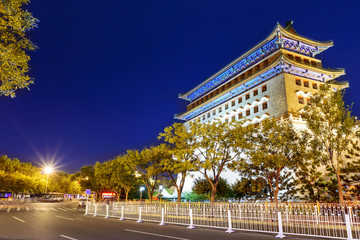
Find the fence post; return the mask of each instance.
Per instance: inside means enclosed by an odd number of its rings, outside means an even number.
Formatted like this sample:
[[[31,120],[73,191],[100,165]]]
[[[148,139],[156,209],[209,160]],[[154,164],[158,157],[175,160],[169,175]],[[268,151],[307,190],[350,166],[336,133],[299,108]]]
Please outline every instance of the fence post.
[[[281,212],[279,212],[281,211],[277,212],[278,216],[279,232],[277,236],[275,237],[278,238],[283,238],[287,237],[283,234],[282,221]]]
[[[206,218],[205,204],[204,202],[203,207],[203,217]]]
[[[228,210],[228,230],[227,228],[226,233],[231,233],[235,232],[232,228],[231,216],[231,212],[232,211]]]
[[[87,200],[85,213],[84,215],[88,215],[88,208],[89,202]]]
[[[286,211],[286,222],[289,223],[289,218],[288,207],[287,205],[285,209]]]
[[[346,229],[347,231],[347,240],[351,240],[353,239],[352,236],[352,231],[350,221],[349,214],[345,214]]]
[[[261,203],[260,208],[261,222],[263,222],[263,206]]]
[[[243,219],[242,218],[242,214],[241,205],[239,205],[239,220]]]
[[[161,211],[161,223],[158,225],[165,226],[166,224],[164,221],[164,208],[162,208]]]
[[[139,223],[143,223],[143,220],[142,222],[141,217],[142,207],[139,207],[139,217],[138,221],[135,222]]]
[[[109,204],[106,204],[106,214],[105,218],[109,218]]]
[[[316,220],[316,224],[319,224],[318,214],[318,210],[316,205],[315,207],[315,212]]]
[[[222,219],[223,218],[222,213],[222,204],[220,204],[220,218]]]
[[[350,205],[348,208],[349,217],[350,221],[350,225],[353,226],[352,215],[352,208]]]
[[[97,203],[95,203],[95,206],[93,218],[94,217],[98,216],[97,215]]]
[[[121,218],[118,220],[124,221],[125,220],[124,215],[124,206],[122,206],[121,209]]]
[[[190,208],[189,210],[190,224],[187,228],[188,229],[192,229],[196,228],[193,224],[193,218],[192,209]]]

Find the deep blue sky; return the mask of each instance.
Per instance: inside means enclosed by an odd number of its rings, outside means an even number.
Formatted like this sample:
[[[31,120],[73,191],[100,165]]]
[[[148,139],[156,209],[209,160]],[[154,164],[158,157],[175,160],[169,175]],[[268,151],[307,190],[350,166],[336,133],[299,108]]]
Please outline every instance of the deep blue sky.
[[[323,67],[345,68],[346,74],[341,80],[350,81],[350,87],[346,95],[347,104],[354,102],[354,114],[360,116],[360,80],[359,76],[360,58],[360,5],[357,0],[295,1],[173,1],[69,0],[56,1],[48,0],[34,0],[27,8],[40,20],[39,28],[30,33],[31,38],[39,47],[38,51],[31,53],[31,76],[35,78],[35,84],[31,86],[31,91],[18,91],[15,99],[0,97],[0,153],[26,161],[39,162],[39,158],[48,159],[54,157],[62,165],[61,170],[76,171],[83,165],[106,160],[129,149],[140,148],[156,143],[158,133],[174,122],[173,115],[185,110],[186,102],[178,98],[178,94],[188,91],[263,39],[272,31],[277,21],[284,25],[287,20],[294,19],[294,27],[299,34],[318,40],[334,40],[334,46],[322,54]]]

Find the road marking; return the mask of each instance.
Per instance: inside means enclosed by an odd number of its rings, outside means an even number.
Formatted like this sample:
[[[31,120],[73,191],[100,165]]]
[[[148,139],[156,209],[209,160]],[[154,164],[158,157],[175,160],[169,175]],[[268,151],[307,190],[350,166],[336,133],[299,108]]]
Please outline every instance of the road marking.
[[[26,211],[30,211],[30,208],[28,207],[26,207]]]
[[[65,207],[62,208],[69,210],[70,211],[72,211],[72,209]]]
[[[21,222],[25,222],[25,221],[21,219],[14,216],[13,217],[13,218]]]
[[[68,220],[75,220],[75,219],[64,217],[56,215],[54,216],[56,217]]]
[[[189,239],[183,238],[171,236],[158,234],[146,232],[139,231],[127,229],[124,229],[125,231],[139,233],[149,235],[157,236],[167,238],[182,240],[191,240]]]
[[[60,235],[61,237],[72,240],[77,240],[79,239],[74,238],[64,235]]]
[[[66,212],[70,210],[68,210],[63,208],[58,208],[59,210],[66,211]]]
[[[50,208],[55,211],[59,211],[59,210],[55,208]]]

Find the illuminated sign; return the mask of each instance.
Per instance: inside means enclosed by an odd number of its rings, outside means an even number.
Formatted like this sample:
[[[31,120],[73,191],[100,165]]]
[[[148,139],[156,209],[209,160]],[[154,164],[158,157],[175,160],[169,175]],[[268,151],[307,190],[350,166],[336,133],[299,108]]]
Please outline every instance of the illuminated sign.
[[[101,194],[102,198],[107,199],[111,199],[116,198],[116,193],[114,192],[102,192]]]

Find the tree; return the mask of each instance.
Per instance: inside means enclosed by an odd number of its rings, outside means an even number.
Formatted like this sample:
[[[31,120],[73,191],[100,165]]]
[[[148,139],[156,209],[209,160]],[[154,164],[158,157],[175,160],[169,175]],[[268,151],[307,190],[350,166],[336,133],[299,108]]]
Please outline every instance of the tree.
[[[190,172],[196,170],[196,166],[194,163],[194,154],[196,147],[196,137],[191,131],[187,131],[184,125],[180,123],[174,123],[173,125],[165,128],[163,133],[160,133],[158,138],[164,140],[170,147],[169,153],[171,154],[171,157],[165,158],[162,159],[161,164],[163,166],[163,170],[171,180],[177,191],[177,202],[181,202],[181,196],[186,179]]]
[[[233,160],[241,158],[241,155],[251,144],[246,136],[251,133],[252,125],[244,126],[242,121],[229,123],[216,121],[212,123],[207,124],[191,123],[190,130],[196,137],[195,151],[196,163],[195,163],[199,168],[199,170],[210,183],[212,190],[210,201],[214,202],[215,200],[217,188],[221,174]]]
[[[305,157],[303,153],[306,147],[307,137],[305,133],[301,134],[295,131],[290,121],[273,119],[265,119],[257,127],[252,136],[253,145],[248,152],[248,160],[243,159],[232,166],[243,174],[250,174],[253,176],[258,176],[266,179],[268,185],[271,191],[270,197],[273,196],[275,203],[278,203],[279,193],[282,189],[287,193],[282,195],[286,198],[290,197],[294,190],[295,185],[293,180],[293,170],[302,162]]]
[[[95,176],[95,170],[94,165],[83,165],[85,166],[81,167],[80,172],[77,172],[75,175],[80,184],[81,190],[84,191],[87,189],[89,189],[92,191],[96,192],[98,198],[100,196],[101,188],[100,190],[100,185],[97,178]]]
[[[212,190],[212,188],[208,180],[203,178],[204,179],[195,179],[194,184],[193,192],[196,194],[200,195],[204,195],[209,199],[211,198]],[[219,199],[226,200],[232,197],[232,191],[231,187],[228,182],[224,179],[220,177],[218,182],[216,194],[215,199]]]
[[[316,201],[320,202],[325,200],[324,196],[326,188],[326,184],[324,171],[321,171],[319,164],[312,164],[310,158],[309,161],[305,160],[305,161],[298,169],[296,174],[297,178],[297,182],[299,190],[302,196],[301,198],[304,200],[311,201],[315,202]]]
[[[242,179],[235,182],[232,186],[232,190],[235,198],[239,200],[253,201],[264,200],[267,198],[270,192],[266,179],[265,179],[261,177],[249,177],[249,178],[242,176]]]
[[[45,180],[39,168],[34,166],[30,163],[24,163],[17,159],[16,158],[12,159],[5,155],[1,155],[0,158],[0,190],[8,191],[12,191],[17,193],[22,192],[29,192],[40,193],[45,187]]]
[[[343,186],[341,179],[341,175],[342,171],[345,167],[346,163],[344,155],[348,149],[350,149],[352,140],[359,136],[359,129],[356,125],[356,120],[351,114],[351,106],[345,106],[343,99],[343,94],[342,90],[334,91],[333,86],[329,84],[323,84],[317,94],[311,97],[311,104],[306,106],[302,112],[302,116],[306,121],[307,126],[313,137],[312,141],[319,147],[319,160],[323,165],[331,167],[335,175],[337,181],[339,200],[342,205],[344,205]]]
[[[60,171],[62,172],[57,172],[53,174],[49,177],[49,181],[48,188],[49,192],[56,192],[73,194],[77,194],[81,193],[81,191],[80,184],[75,179],[73,175]]]
[[[150,147],[151,148],[144,148],[140,153],[136,150],[128,150],[124,160],[126,164],[130,168],[141,178],[145,185],[146,185],[150,202],[152,202],[154,191],[158,180],[162,178],[164,174],[163,169],[161,163],[162,159],[171,157],[169,155],[168,148],[162,144],[162,145]]]
[[[359,140],[355,140],[357,141],[352,141],[350,149],[348,149],[347,154],[345,154],[346,159],[347,163],[344,170],[343,180],[348,187],[348,190],[349,194],[354,196],[356,200],[360,200],[360,144]]]
[[[0,78],[1,82],[0,89],[0,95],[15,97],[15,90],[24,88],[28,88],[29,85],[33,83],[33,81],[28,75],[29,68],[28,64],[30,57],[25,51],[35,51],[36,47],[26,36],[26,32],[36,27],[38,20],[33,17],[31,13],[23,9],[23,6],[29,3],[29,0],[3,0],[0,4],[0,54]]]
[[[117,176],[118,171],[121,171],[121,169],[118,169],[119,167],[116,161],[110,160],[103,163],[96,162],[95,167],[95,178],[96,176],[98,183],[99,181],[101,191],[108,190],[116,192],[119,200],[119,198],[121,194],[121,190],[122,188],[121,183]]]
[[[136,184],[137,184],[138,180],[135,175],[135,174],[132,170],[126,163],[126,156],[119,156],[112,160],[114,164],[114,170],[113,175],[114,181],[118,181],[120,186],[124,189],[125,193],[125,201],[128,201],[129,192],[133,189]]]

